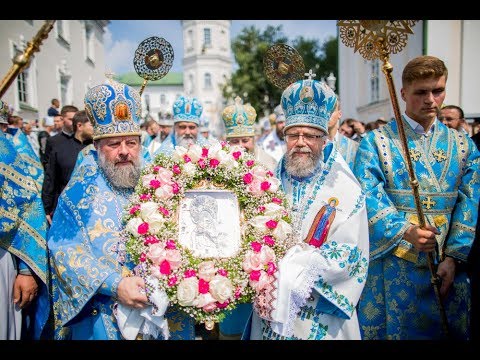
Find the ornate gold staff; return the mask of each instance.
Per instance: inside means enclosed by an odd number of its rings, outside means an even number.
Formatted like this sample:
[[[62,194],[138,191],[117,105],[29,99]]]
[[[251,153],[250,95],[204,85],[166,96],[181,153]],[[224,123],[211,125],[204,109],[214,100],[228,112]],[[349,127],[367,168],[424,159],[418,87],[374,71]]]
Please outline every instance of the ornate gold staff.
[[[46,20],[33,39],[29,43],[28,41],[27,47],[22,54],[17,55],[13,60],[13,64],[14,63],[7,74],[2,80],[0,84],[0,98],[4,95],[14,80],[19,74],[22,71],[30,65],[31,58],[35,52],[38,52],[43,40],[47,38],[50,31],[51,31],[56,20]]]
[[[138,75],[144,79],[144,81],[139,92],[141,96],[148,81],[149,80],[153,81],[163,78],[169,71],[173,63],[174,55],[173,49],[170,43],[163,38],[153,36],[142,41],[137,48],[133,61],[134,67]]]
[[[419,185],[414,172],[411,160],[403,124],[401,117],[392,76],[393,67],[389,61],[389,57],[390,53],[396,53],[401,51],[406,44],[408,34],[413,34],[412,27],[416,24],[417,20],[340,20],[336,23],[339,27],[341,40],[347,47],[354,47],[354,52],[358,51],[365,59],[370,60],[380,58],[383,62],[382,70],[385,75],[398,129],[402,147],[407,164],[408,173],[413,194],[420,228],[424,229],[426,224],[419,194]],[[433,255],[430,251],[427,255],[428,266],[431,274],[431,282],[433,286],[441,317],[443,330],[445,335],[449,336],[447,316],[440,295],[441,278],[436,274]]]

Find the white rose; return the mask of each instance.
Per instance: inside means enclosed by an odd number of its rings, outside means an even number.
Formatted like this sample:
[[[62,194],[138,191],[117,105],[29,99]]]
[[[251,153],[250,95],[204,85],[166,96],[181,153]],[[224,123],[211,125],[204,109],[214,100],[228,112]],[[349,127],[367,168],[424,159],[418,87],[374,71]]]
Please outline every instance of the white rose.
[[[284,207],[278,204],[272,202],[265,205],[265,210],[264,212],[265,216],[269,216],[270,218],[274,218],[278,216],[279,215],[281,216],[284,209]]]
[[[166,184],[161,186],[155,190],[155,194],[159,199],[166,200],[171,199],[169,198],[173,197],[173,189],[172,185],[171,185]]]
[[[271,217],[267,216],[260,215],[255,217],[250,221],[250,222],[252,226],[262,233],[265,233],[269,230],[266,225],[267,222],[272,219]]]
[[[212,295],[218,302],[223,303],[232,297],[234,292],[234,288],[231,282],[227,277],[223,276],[217,275],[210,281],[209,286],[210,286],[209,290]]]
[[[183,171],[186,175],[191,176],[193,176],[194,175],[196,171],[196,166],[191,162],[189,162],[183,165]]]
[[[267,180],[269,181],[271,185],[269,189],[266,191],[273,192],[277,192],[279,188],[280,182],[277,178],[273,177],[271,177]]]
[[[208,282],[212,280],[217,270],[213,261],[204,261],[198,265],[198,277]]]
[[[203,307],[216,302],[216,301],[209,292],[205,294],[199,294],[199,296],[193,301],[193,305],[199,308],[203,308]]]
[[[221,151],[226,152],[222,150],[222,146],[221,145],[218,141],[214,141],[209,148],[208,158],[214,158],[219,159],[219,157],[218,153]]]
[[[158,212],[158,204],[154,202],[150,201],[139,204],[141,205],[140,206],[140,215],[143,219],[144,221],[149,222],[148,219],[153,215]]]
[[[126,226],[126,230],[136,237],[139,237],[138,228],[144,221],[140,218],[138,217],[134,217],[128,221]]]
[[[184,155],[187,153],[187,149],[185,147],[181,146],[176,146],[174,151],[172,155],[172,159],[176,162],[183,160]]]
[[[276,227],[273,232],[273,236],[280,241],[282,241],[286,239],[288,235],[292,233],[292,226],[283,220],[279,220]]]
[[[196,144],[194,144],[190,146],[187,152],[187,154],[193,163],[197,163],[200,158],[201,158],[202,152],[202,147]]]
[[[238,167],[238,163],[233,156],[233,155],[227,153],[223,150],[221,150],[217,152],[217,158],[220,162],[220,166],[228,170],[232,170],[233,168]]]
[[[178,303],[182,306],[190,306],[194,305],[194,301],[198,295],[198,279],[195,277],[190,277],[185,279],[180,282],[177,288],[177,297]]]

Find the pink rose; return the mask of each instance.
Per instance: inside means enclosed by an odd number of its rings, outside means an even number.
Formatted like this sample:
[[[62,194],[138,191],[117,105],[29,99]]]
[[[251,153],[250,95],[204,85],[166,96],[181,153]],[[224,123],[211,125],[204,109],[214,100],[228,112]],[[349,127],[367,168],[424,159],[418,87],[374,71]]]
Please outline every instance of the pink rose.
[[[274,229],[276,228],[278,223],[276,222],[278,221],[270,220],[265,223],[266,227],[270,229]]]
[[[144,245],[156,244],[157,243],[160,241],[155,235],[150,235],[146,237],[144,241]]]
[[[153,173],[158,173],[158,171],[163,167],[156,165],[158,166],[154,166],[153,169]]]
[[[161,182],[160,181],[156,179],[152,179],[149,184],[149,185],[151,188],[156,189],[160,187],[161,186]]]
[[[184,273],[184,277],[187,278],[196,276],[196,274],[195,270],[191,269],[186,269]]]
[[[206,167],[205,161],[203,159],[199,159],[197,163],[200,168],[203,169]]]
[[[133,215],[140,209],[140,205],[136,204],[138,205],[134,205],[129,211],[130,214]]]
[[[185,154],[183,157],[183,158],[186,164],[187,163],[191,161],[191,158],[189,156]]]
[[[265,182],[261,182],[260,189],[261,187],[261,190],[265,191],[269,189],[271,185],[271,183],[267,181],[263,181]]]
[[[273,274],[276,270],[277,269],[275,263],[273,262],[268,262],[267,267],[267,274],[269,275],[273,275]]]
[[[243,176],[243,180],[245,184],[250,184],[253,180],[253,175],[250,173],[248,173]]]
[[[264,236],[263,239],[264,243],[270,246],[273,246],[275,243],[275,239],[268,235]]]
[[[272,202],[277,204],[280,205],[282,204],[282,200],[276,197],[273,197],[271,200]]]
[[[214,302],[210,303],[202,307],[202,309],[206,312],[213,312],[217,307],[216,303],[212,303]]]
[[[268,177],[273,177],[274,175],[271,171],[267,171],[266,175],[270,176]]]
[[[217,272],[217,274],[221,275],[222,276],[227,277],[228,275],[228,274],[227,270],[223,269],[219,269]]]
[[[255,161],[253,160],[248,160],[246,163],[246,164],[248,167],[252,167],[255,163]]]
[[[222,140],[220,143],[223,149],[224,148],[228,145],[228,142]]]
[[[250,244],[255,253],[261,252],[260,251],[262,247],[262,244],[258,242],[255,241]]]
[[[219,161],[216,159],[210,159],[210,160],[209,164],[211,168],[215,168],[219,165]]]
[[[174,240],[170,239],[168,240],[167,240],[166,244],[166,248],[169,249],[176,249],[176,245]]]
[[[168,286],[172,287],[176,284],[178,280],[176,276],[174,275],[172,276],[170,276],[168,282]]]
[[[208,150],[209,152],[208,148],[202,148],[202,154],[201,156],[205,158],[208,157]]]
[[[270,282],[272,279],[271,277],[267,275],[264,271],[260,271],[260,275],[258,279],[256,280],[252,280],[252,278],[249,282],[250,286],[256,290],[258,292],[265,288]]]
[[[235,160],[238,160],[242,154],[242,152],[240,151],[236,151],[232,153],[232,157],[233,156]]]
[[[201,294],[205,294],[209,292],[209,282],[204,280],[205,279],[199,279],[198,288],[199,293]]]
[[[166,251],[161,244],[157,243],[156,243],[150,246],[149,247],[146,256],[151,260],[153,264],[158,265],[166,258]]]
[[[179,191],[180,190],[178,185],[177,183],[173,183],[172,186],[172,190],[173,194],[177,194]]]
[[[229,305],[229,301],[228,300],[223,303],[217,302],[216,301],[216,305],[219,309],[223,309],[225,308]]]
[[[260,277],[261,273],[261,272],[257,270],[253,270],[250,274],[249,279],[253,281],[258,281]]]
[[[145,194],[141,194],[140,196],[140,200],[147,201],[151,200],[151,194],[147,194],[149,193]]]
[[[234,295],[237,300],[242,294],[242,290],[241,287],[237,287],[235,290],[235,291]]]
[[[261,260],[259,253],[254,253],[254,252],[250,250],[246,252],[245,257],[242,264],[242,268],[243,268],[245,272],[249,273],[253,271],[262,269],[264,265],[264,264]]]
[[[263,213],[265,210],[266,209],[265,206],[259,206],[257,210],[259,213]]]
[[[147,233],[149,229],[149,224],[145,222],[143,223],[138,226],[138,230],[137,230],[140,235],[143,235]]]
[[[169,213],[168,209],[167,209],[163,207],[159,207],[158,209],[160,213],[164,214],[163,215],[167,217],[169,214]]]
[[[141,262],[145,262],[147,258],[146,254],[145,253],[141,253],[139,260]]]
[[[168,249],[164,252],[166,252],[166,259],[169,263],[172,270],[179,268],[182,262],[182,257],[180,251],[176,249]]]
[[[171,273],[171,269],[170,264],[167,260],[164,260],[160,265],[160,273],[164,275],[169,275]]]
[[[181,173],[181,171],[180,167],[176,164],[174,165],[173,165],[172,169],[173,173],[177,175]]]

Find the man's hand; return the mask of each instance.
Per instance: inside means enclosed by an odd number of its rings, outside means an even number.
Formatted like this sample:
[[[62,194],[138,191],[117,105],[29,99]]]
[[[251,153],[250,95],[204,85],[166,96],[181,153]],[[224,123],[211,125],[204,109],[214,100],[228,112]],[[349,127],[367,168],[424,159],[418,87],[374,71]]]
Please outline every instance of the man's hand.
[[[440,294],[442,298],[445,298],[449,291],[453,283],[456,269],[456,265],[454,259],[450,257],[446,257],[443,261],[439,263],[437,270],[437,275],[442,279],[442,283],[440,289]]]
[[[418,225],[411,225],[404,234],[403,238],[414,246],[416,250],[426,252],[431,252],[435,250],[436,241],[435,236],[441,234],[433,225],[426,224],[425,229],[421,229]]]
[[[140,309],[145,307],[149,305],[147,297],[145,294],[145,285],[144,281],[141,277],[136,276],[132,277],[126,277],[122,279],[119,283],[117,290],[118,301],[123,304],[131,307]]]
[[[47,219],[49,225],[51,225],[52,221],[52,219],[50,215],[46,215],[46,219]]]
[[[18,304],[21,309],[28,306],[34,300],[37,295],[38,288],[38,284],[35,276],[31,275],[26,275],[18,274],[15,280],[13,292],[13,303]]]

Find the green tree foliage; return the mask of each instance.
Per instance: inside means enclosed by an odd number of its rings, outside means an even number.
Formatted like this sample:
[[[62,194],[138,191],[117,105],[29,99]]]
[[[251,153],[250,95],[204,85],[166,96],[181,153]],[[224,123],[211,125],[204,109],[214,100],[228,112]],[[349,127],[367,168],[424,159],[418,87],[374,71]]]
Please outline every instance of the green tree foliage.
[[[223,95],[230,104],[237,95],[243,99],[244,103],[250,103],[257,111],[257,121],[268,113],[272,112],[275,106],[279,104],[281,96],[283,90],[276,87],[268,81],[264,73],[263,64],[263,58],[268,48],[273,44],[284,43],[293,46],[300,54],[304,60],[306,73],[311,68],[316,74],[316,79],[327,78],[331,71],[337,78],[337,39],[332,37],[320,46],[317,40],[307,39],[301,36],[290,42],[283,33],[281,25],[276,27],[268,26],[263,33],[253,26],[244,28],[241,32],[232,42],[232,49],[238,68],[233,72],[232,77],[222,88]]]

